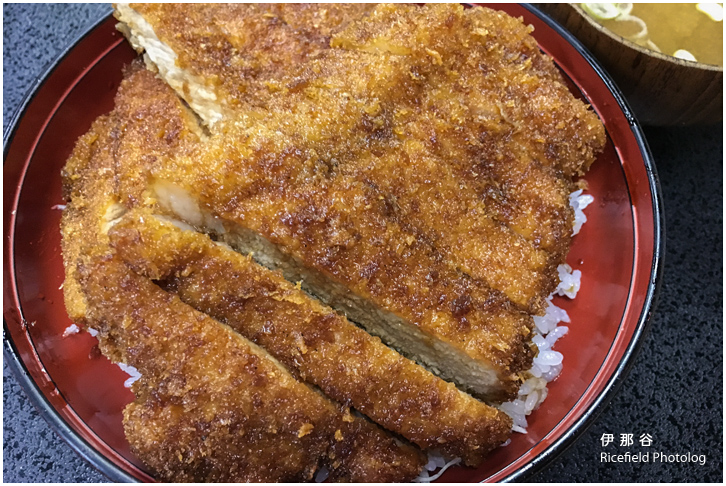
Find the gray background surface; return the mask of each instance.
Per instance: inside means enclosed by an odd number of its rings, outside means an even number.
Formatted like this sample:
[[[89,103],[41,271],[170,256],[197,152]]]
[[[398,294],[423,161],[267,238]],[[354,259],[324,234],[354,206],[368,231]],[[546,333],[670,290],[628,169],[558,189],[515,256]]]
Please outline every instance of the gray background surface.
[[[662,186],[667,226],[665,272],[652,330],[621,389],[599,418],[570,448],[530,480],[536,482],[631,482],[722,481],[723,451],[722,409],[723,393],[722,310],[723,232],[723,126],[683,128],[646,128],[645,133],[656,162]],[[29,87],[50,61],[71,42],[111,9],[107,4],[54,4],[4,4],[3,9],[3,112],[4,128]],[[5,364],[3,368],[4,433],[3,472],[5,482],[102,482],[108,480],[77,455],[40,417]],[[680,463],[666,464],[600,464],[602,433],[650,433],[654,439],[653,450],[676,453],[706,454],[707,462],[704,466]],[[632,449],[610,446],[610,452],[639,451],[637,443]]]

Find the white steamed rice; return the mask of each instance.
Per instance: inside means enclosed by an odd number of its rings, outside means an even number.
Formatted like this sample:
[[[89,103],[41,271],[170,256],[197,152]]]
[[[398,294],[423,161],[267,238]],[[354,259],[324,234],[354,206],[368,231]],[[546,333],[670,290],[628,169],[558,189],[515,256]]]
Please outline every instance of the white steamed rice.
[[[141,377],[141,373],[134,367],[123,363],[117,363],[117,366],[124,372],[130,376],[124,383],[124,385],[127,389],[131,387],[133,383]]]
[[[594,197],[587,194],[583,194],[583,190],[581,189],[570,194],[570,204],[573,208],[575,212],[575,217],[573,229],[573,236],[578,234],[582,226],[587,220],[587,218],[583,211],[586,207],[594,201]]]
[[[547,299],[548,305],[544,316],[533,317],[535,326],[533,342],[538,348],[538,355],[534,358],[532,367],[529,371],[527,379],[520,388],[518,398],[498,406],[513,419],[513,431],[526,434],[527,424],[526,417],[539,407],[548,395],[547,384],[559,376],[563,366],[563,355],[553,349],[557,340],[567,334],[569,327],[560,324],[571,322],[567,312],[551,303],[554,295],[565,296],[573,300],[579,291],[581,283],[581,271],[572,269],[568,264],[562,264],[557,269],[560,282],[554,292]],[[594,201],[593,197],[578,190],[570,194],[570,203],[576,213],[573,228],[573,236],[579,233],[582,226],[587,220],[583,210]]]
[[[437,451],[429,451],[428,454],[429,461],[416,479],[414,479],[414,482],[432,482],[439,478],[448,468],[461,462],[461,458],[455,458],[447,462],[445,458]],[[432,472],[438,470],[435,474],[431,475]]]
[[[62,335],[64,338],[74,334],[77,334],[80,330],[78,326],[74,323],[67,327],[64,331]]]

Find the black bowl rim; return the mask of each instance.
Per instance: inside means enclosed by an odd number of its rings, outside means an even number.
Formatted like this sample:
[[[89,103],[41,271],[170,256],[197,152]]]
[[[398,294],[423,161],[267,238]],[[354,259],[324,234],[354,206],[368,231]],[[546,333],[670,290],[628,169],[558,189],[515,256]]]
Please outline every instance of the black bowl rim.
[[[550,446],[521,468],[504,478],[502,482],[523,481],[535,474],[567,450],[587,429],[605,409],[620,387],[632,367],[650,326],[662,280],[665,249],[665,223],[660,183],[652,156],[641,128],[623,95],[609,76],[585,47],[570,33],[531,4],[521,5],[567,40],[592,67],[610,90],[627,119],[643,156],[651,193],[654,223],[654,245],[650,281],[638,323],[628,346],[618,366],[599,395],[578,420]],[[90,464],[114,482],[139,482],[136,478],[124,471],[98,451],[69,426],[47,400],[25,367],[10,336],[5,318],[3,318],[3,353],[17,380],[39,413],[62,439],[68,443],[72,449]],[[29,105],[55,69],[62,63],[75,47],[93,31],[109,19],[110,14],[101,18],[73,41],[36,77],[12,117],[3,135],[3,153],[5,157],[19,123]]]

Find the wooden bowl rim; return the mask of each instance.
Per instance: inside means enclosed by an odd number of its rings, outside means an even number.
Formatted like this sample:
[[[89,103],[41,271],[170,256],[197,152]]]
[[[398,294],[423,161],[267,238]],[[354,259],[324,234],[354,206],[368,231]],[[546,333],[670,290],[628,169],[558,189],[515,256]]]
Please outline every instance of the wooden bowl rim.
[[[576,13],[585,19],[595,29],[627,47],[651,57],[671,63],[680,66],[700,69],[706,71],[710,71],[723,73],[723,66],[719,66],[715,65],[681,59],[652,50],[643,47],[621,36],[614,33],[591,18],[578,4],[571,3],[569,4]]]

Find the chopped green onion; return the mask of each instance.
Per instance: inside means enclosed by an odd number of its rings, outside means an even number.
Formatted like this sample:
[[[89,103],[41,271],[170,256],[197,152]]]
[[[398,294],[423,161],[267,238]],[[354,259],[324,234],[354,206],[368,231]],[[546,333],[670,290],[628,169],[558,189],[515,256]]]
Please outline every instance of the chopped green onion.
[[[640,29],[639,31],[633,34],[630,34],[626,37],[630,40],[639,40],[644,38],[648,36],[648,31],[646,23],[640,18],[635,16],[627,15],[616,17],[615,22],[632,22],[636,24]]]
[[[723,5],[716,3],[698,3],[695,8],[708,16],[713,20],[717,22],[723,21]]]
[[[632,3],[582,3],[581,6],[586,12],[594,18],[600,20],[607,20],[614,19],[622,15],[627,15],[632,11],[633,5]]]
[[[619,15],[620,15],[620,11],[615,7],[615,4],[611,3],[584,3],[580,6],[589,14],[596,19],[601,20],[606,20],[613,19]]]
[[[673,55],[674,57],[686,60],[691,61],[697,62],[697,60],[693,54],[692,55],[689,51],[682,49],[678,49]]]

